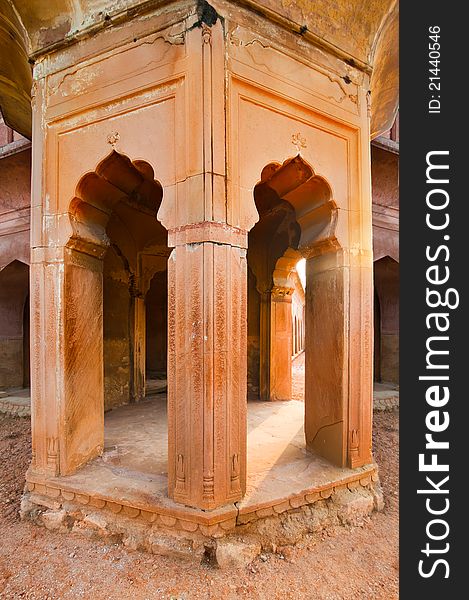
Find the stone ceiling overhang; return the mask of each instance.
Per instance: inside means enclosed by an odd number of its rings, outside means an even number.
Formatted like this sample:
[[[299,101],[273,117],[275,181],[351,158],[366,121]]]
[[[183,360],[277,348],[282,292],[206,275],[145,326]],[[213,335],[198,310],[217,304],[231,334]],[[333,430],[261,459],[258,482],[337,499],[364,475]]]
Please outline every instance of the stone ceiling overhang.
[[[8,0],[0,0],[0,109],[6,124],[26,137],[31,139],[31,102],[32,68],[28,61],[29,43],[28,36],[15,9]]]
[[[372,111],[371,135],[375,137],[390,127],[397,109],[398,95],[398,7],[397,0],[281,0],[238,0],[236,4],[252,10],[284,28],[294,32],[307,41],[342,59],[356,68],[371,75]],[[191,6],[200,13],[208,8],[204,0],[72,0],[0,0],[0,103],[6,123],[30,138],[31,124],[31,110],[29,102],[31,83],[31,69],[27,59],[34,60],[43,55],[110,27],[158,9],[169,10],[169,6]],[[230,4],[230,0],[212,0],[215,10],[224,4]]]
[[[373,68],[371,79],[371,102],[372,110],[371,115],[370,138],[374,139],[390,129],[394,122],[398,108],[399,98],[399,8],[397,4],[384,20],[381,29],[377,34],[371,57]]]

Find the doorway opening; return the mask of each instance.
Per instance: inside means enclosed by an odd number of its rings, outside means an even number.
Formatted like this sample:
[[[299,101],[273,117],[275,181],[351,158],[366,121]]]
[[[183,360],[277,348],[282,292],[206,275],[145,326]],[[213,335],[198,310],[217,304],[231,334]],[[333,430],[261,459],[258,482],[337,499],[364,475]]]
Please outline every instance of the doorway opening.
[[[88,302],[101,307],[92,341],[98,360],[87,366],[95,382],[93,392],[96,396],[94,420],[84,413],[82,421],[77,420],[78,431],[86,418],[94,429],[97,440],[104,437],[102,456],[94,461],[94,468],[102,468],[102,481],[106,482],[117,467],[124,487],[138,474],[138,480],[162,477],[162,488],[167,486],[167,427],[166,404],[167,299],[167,266],[170,253],[167,243],[167,231],[156,218],[163,196],[163,188],[155,178],[152,167],[144,161],[132,161],[124,155],[114,151],[98,165],[95,172],[85,175],[77,186],[76,196],[71,205],[71,220],[74,233],[68,245],[71,250],[93,259],[75,258],[82,271],[71,282],[77,289],[69,291],[72,297],[83,284],[84,306]],[[96,270],[102,272],[101,278],[95,275]]]
[[[302,473],[308,472],[308,476],[334,467],[314,452],[308,436],[316,424],[311,425],[311,413],[320,414],[322,399],[313,393],[305,393],[309,381],[310,389],[314,376],[315,344],[321,344],[322,339],[314,340],[314,331],[322,331],[315,326],[317,309],[310,288],[314,278],[314,246],[333,239],[335,224],[335,205],[329,185],[323,178],[315,175],[313,169],[298,155],[282,163],[271,163],[263,169],[260,180],[254,189],[254,197],[259,219],[248,235],[248,344],[247,348],[248,398],[248,503],[250,488],[259,500],[269,493],[269,481],[282,479],[285,483],[285,491],[298,485]]]
[[[30,363],[29,304],[29,266],[19,260],[15,260],[0,270],[0,390],[6,391],[10,395],[25,397],[29,397],[30,375]]]

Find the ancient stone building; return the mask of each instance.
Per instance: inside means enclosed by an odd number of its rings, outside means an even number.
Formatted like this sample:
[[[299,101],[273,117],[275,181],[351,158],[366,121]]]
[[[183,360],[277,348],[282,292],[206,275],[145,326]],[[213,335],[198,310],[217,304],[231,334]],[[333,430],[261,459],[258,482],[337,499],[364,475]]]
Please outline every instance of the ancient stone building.
[[[371,156],[383,148],[369,143],[391,128],[397,109],[397,4],[392,0],[329,2],[149,0],[55,2],[46,10],[40,1],[0,0],[0,104],[6,124],[0,165],[1,247],[2,356],[7,356],[1,377],[15,376],[1,385],[25,387],[30,359],[33,452],[22,515],[59,528],[120,535],[126,544],[162,553],[170,548],[199,557],[213,548],[222,562],[223,535],[256,533],[264,543],[283,543],[293,520],[298,524],[286,542],[332,518],[348,523],[380,506],[379,482],[371,445],[373,369],[373,270],[379,304],[380,378],[394,380],[397,343],[395,295],[389,300],[395,252],[374,243],[372,237],[396,201],[371,196]],[[292,356],[305,349],[305,402],[292,400]],[[31,198],[29,202],[29,142],[11,133],[12,129],[32,140]],[[374,177],[388,179],[386,158],[378,160]],[[305,288],[299,289],[297,264],[305,260]],[[31,330],[31,359],[25,340]]]
[[[30,209],[31,145],[29,141],[8,127],[0,116],[0,388],[29,387],[29,276],[30,254]]]

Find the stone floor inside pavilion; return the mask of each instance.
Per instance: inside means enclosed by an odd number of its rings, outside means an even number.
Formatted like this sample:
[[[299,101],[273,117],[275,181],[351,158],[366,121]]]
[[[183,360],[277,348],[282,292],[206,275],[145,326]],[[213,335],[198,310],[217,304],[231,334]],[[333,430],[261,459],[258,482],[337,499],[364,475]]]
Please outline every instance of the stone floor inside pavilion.
[[[178,504],[168,497],[167,452],[168,439],[166,386],[164,381],[147,381],[147,398],[142,402],[122,406],[105,413],[105,442],[103,454],[82,467],[72,475],[46,478],[29,475],[27,485],[38,503],[53,506],[70,501],[77,507],[82,504],[86,511],[105,508],[125,518],[138,519],[189,532],[205,527],[213,530],[229,532],[234,527],[315,502],[345,488],[368,487],[378,480],[377,468],[374,463],[355,469],[339,468],[317,455],[306,450],[304,432],[304,361],[301,355],[293,362],[293,400],[278,402],[247,401],[247,489],[242,501],[210,511],[203,511]]]
[[[78,493],[82,490],[89,496],[117,502],[147,510],[174,508],[174,504],[167,496],[167,419],[165,382],[150,381],[147,387],[147,398],[140,403],[122,406],[105,414],[105,448],[102,456],[92,461],[70,476],[60,478],[61,487]],[[248,513],[263,507],[274,506],[280,502],[316,490],[324,490],[350,478],[357,479],[357,470],[338,468],[319,456],[306,450],[304,434],[304,354],[297,357],[293,363],[293,400],[281,402],[265,402],[253,400],[248,401],[247,422],[248,430],[247,493],[237,507],[240,512]]]
[[[167,427],[166,394],[159,393],[140,403],[120,407],[105,414],[105,447],[103,455],[89,463],[72,476],[61,477],[62,485],[75,491],[85,490],[89,495],[150,510],[158,506],[168,506],[173,504],[167,497]],[[254,401],[248,402],[248,456],[247,493],[238,508],[244,512],[275,505],[281,500],[297,496],[303,492],[326,488],[356,475],[356,471],[335,467],[324,459],[307,451],[305,447],[303,426],[304,404],[297,400],[278,403]]]

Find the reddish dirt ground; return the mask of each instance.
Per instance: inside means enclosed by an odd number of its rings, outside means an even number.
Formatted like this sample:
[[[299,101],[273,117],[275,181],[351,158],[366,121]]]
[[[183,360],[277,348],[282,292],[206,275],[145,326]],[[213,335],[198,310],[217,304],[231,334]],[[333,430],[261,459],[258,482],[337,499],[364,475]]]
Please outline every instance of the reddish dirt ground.
[[[266,600],[285,599],[342,600],[357,599],[390,600],[398,598],[398,412],[375,414],[374,425],[375,458],[379,465],[386,505],[382,512],[374,515],[363,528],[339,528],[306,538],[300,546],[282,549],[280,554],[263,554],[251,566],[236,572],[223,572],[207,566],[196,566],[175,560],[126,550],[122,547],[70,535],[54,533],[19,520],[18,513],[24,478],[30,455],[30,429],[28,420],[0,415],[0,599],[42,599],[60,600],[84,598],[88,600],[151,600],[156,599],[179,600],[205,599],[222,600],[252,599]]]

